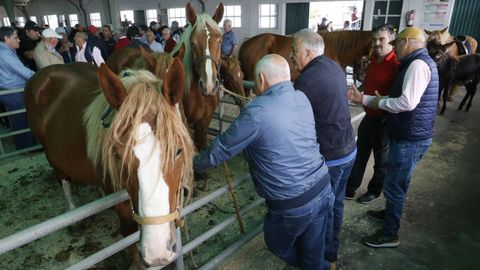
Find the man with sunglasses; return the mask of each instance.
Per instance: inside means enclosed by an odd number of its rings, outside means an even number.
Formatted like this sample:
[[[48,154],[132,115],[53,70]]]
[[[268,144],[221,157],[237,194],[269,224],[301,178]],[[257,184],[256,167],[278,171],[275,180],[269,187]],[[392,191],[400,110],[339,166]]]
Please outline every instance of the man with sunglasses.
[[[357,198],[357,202],[364,204],[368,204],[379,199],[383,186],[383,180],[386,174],[387,166],[389,144],[389,140],[387,132],[386,113],[384,110],[371,108],[364,106],[366,115],[362,120],[358,128],[357,151],[355,162],[348,180],[346,191],[345,199],[350,200],[354,199],[355,192],[361,185],[369,158],[373,150],[374,164],[374,174],[369,182],[367,192]],[[364,88],[364,94],[369,95],[375,95],[376,90],[383,96],[389,95],[397,70],[399,64],[392,45],[388,43],[396,38],[394,28],[390,25],[382,25],[373,30],[372,45],[372,49],[373,53],[366,71],[365,79],[363,84]],[[355,85],[351,86],[355,89]]]
[[[378,211],[368,211],[367,215],[372,218],[383,222],[383,229],[370,236],[363,238],[363,242],[368,246],[378,248],[387,248],[398,247],[400,243],[398,235],[403,208],[412,174],[416,166],[428,149],[432,142],[438,97],[438,90],[439,84],[437,67],[435,63],[430,57],[425,47],[425,38],[422,30],[415,27],[407,27],[397,35],[395,40],[389,42],[395,47],[395,51],[401,62],[389,96],[382,96],[377,91],[375,95],[363,95],[355,89],[349,90],[349,97],[352,101],[359,102],[371,108],[379,108],[388,112],[387,128],[390,139],[390,147],[383,191],[386,199],[386,209]]]

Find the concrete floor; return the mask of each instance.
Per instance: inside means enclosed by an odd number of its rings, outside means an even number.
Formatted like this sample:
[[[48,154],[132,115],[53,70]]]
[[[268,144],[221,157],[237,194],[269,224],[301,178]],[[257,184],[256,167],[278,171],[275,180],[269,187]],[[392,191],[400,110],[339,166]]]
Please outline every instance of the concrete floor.
[[[401,242],[400,247],[393,249],[375,249],[364,246],[361,242],[361,238],[372,233],[382,226],[365,215],[368,209],[381,209],[385,202],[383,198],[369,205],[363,205],[348,200],[345,205],[345,214],[340,253],[337,269],[448,269],[477,269],[480,261],[480,159],[478,155],[480,151],[480,97],[475,100],[469,113],[455,111],[465,92],[462,88],[457,94],[454,102],[449,102],[445,116],[438,116],[436,122],[434,142],[414,173],[408,194],[399,234]],[[290,269],[283,262],[270,253],[264,244],[262,235],[259,235],[217,268],[220,269]],[[357,192],[357,196],[364,194],[365,184]],[[365,181],[371,178],[371,168],[364,177]]]

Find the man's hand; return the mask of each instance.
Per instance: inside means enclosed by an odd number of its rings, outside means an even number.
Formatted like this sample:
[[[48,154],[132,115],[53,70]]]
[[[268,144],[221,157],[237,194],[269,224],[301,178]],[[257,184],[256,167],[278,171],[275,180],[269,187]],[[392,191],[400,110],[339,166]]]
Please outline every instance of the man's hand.
[[[384,98],[387,98],[383,96],[378,93],[378,91],[375,91],[375,93],[376,97],[371,100],[368,105],[368,107],[376,109],[380,108],[379,107],[379,101]]]
[[[363,94],[353,85],[348,89],[347,96],[349,101],[359,104],[362,104],[363,98]]]

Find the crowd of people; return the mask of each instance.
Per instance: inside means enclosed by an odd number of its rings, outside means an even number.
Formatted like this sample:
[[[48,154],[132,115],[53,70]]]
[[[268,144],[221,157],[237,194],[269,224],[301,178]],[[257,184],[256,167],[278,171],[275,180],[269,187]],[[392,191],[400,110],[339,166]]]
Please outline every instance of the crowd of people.
[[[161,26],[155,22],[151,22],[149,28],[145,25],[122,24],[122,27],[112,32],[111,25],[105,25],[100,29],[92,25],[85,27],[79,24],[72,27],[67,27],[62,23],[55,29],[50,29],[48,25],[41,27],[33,21],[27,21],[22,29],[15,26],[0,28],[0,57],[5,60],[1,62],[0,75],[0,90],[22,89],[33,74],[37,71],[54,64],[65,64],[75,62],[84,62],[99,66],[111,55],[116,51],[124,47],[137,47],[142,46],[156,52],[171,52],[179,41],[182,30],[177,21],[173,21],[171,27],[165,25]],[[5,111],[24,109],[23,93],[14,93],[7,95],[0,95],[0,110]],[[8,121],[2,121],[14,131],[29,128],[25,114],[16,114],[8,117]],[[34,145],[35,141],[29,132],[14,136],[16,149],[22,149]]]
[[[293,84],[290,80],[289,64],[282,56],[274,54],[264,56],[255,66],[255,83],[259,96],[243,108],[238,117],[226,131],[214,139],[209,147],[194,158],[194,168],[200,172],[217,165],[243,151],[248,162],[251,176],[258,194],[265,199],[268,209],[264,222],[264,240],[270,251],[290,265],[304,269],[336,269],[345,199],[353,199],[365,172],[366,162],[373,150],[375,160],[374,173],[367,192],[356,199],[360,203],[367,204],[378,199],[382,190],[386,200],[386,208],[378,211],[366,211],[367,216],[383,224],[382,229],[361,239],[366,246],[377,248],[392,248],[400,245],[399,230],[402,213],[412,173],[432,142],[438,90],[438,74],[435,63],[428,55],[422,30],[414,27],[408,27],[395,36],[393,26],[383,25],[373,30],[371,63],[367,68],[363,94],[355,87],[347,88],[346,79],[339,65],[324,55],[324,42],[322,37],[312,30],[307,29],[296,32],[291,48],[291,56],[295,69],[301,73]],[[364,105],[367,114],[360,126],[356,143],[350,120],[349,101]]]

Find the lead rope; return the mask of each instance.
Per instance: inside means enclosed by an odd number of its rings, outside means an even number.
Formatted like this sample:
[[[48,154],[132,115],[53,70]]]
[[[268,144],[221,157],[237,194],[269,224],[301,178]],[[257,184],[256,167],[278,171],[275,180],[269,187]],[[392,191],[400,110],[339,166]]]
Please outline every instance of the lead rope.
[[[221,88],[221,90],[229,94],[245,103],[247,103],[249,102],[255,98],[255,96],[252,92],[249,97],[245,97],[236,93],[233,92],[225,88],[223,84],[222,83],[219,87]]]
[[[237,221],[238,221],[240,227],[240,231],[243,235],[245,232],[244,224],[240,214],[240,210],[236,196],[235,192],[234,191],[229,168],[226,161],[224,161],[225,175],[226,173],[228,187],[236,212]]]

